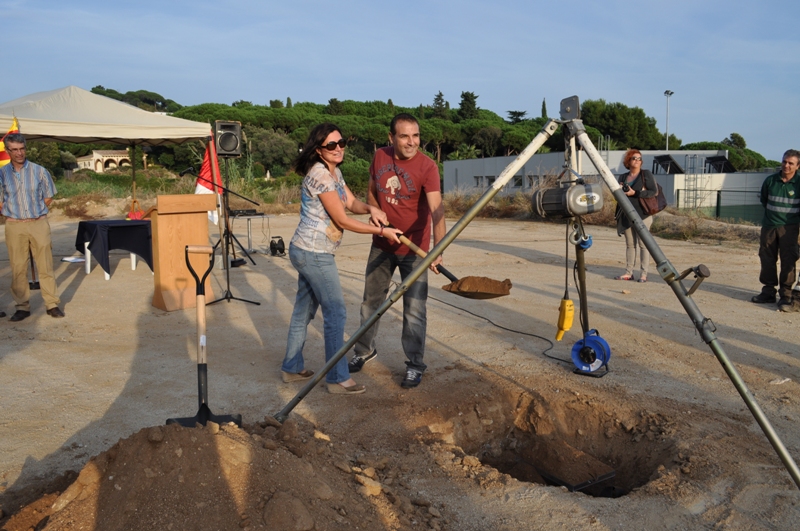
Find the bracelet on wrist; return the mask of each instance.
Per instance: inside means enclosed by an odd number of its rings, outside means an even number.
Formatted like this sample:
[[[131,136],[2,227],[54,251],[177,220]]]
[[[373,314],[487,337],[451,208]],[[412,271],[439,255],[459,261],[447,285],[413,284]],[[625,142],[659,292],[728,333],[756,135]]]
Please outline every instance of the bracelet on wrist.
[[[380,227],[379,236],[382,237],[383,237],[384,227],[382,226]]]

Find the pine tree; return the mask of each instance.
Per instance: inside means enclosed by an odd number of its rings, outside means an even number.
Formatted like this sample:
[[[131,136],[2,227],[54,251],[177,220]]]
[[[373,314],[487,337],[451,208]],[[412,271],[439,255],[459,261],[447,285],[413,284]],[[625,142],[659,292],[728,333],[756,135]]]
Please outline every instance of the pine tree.
[[[470,119],[474,119],[478,117],[478,108],[476,102],[478,96],[472,92],[461,92],[461,100],[460,107],[458,112],[460,117],[465,120]]]
[[[447,111],[449,108],[449,103],[444,100],[443,92],[439,91],[434,98],[433,103],[433,118],[447,119]]]
[[[549,118],[548,117],[547,112],[546,101],[543,97],[543,100],[541,110],[541,117],[545,119]]]

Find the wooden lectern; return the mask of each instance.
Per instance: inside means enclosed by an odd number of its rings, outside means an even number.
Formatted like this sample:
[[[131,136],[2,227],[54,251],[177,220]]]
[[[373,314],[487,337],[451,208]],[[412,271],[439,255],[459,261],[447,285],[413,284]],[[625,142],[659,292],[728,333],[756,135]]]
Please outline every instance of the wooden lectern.
[[[166,311],[196,307],[196,284],[186,265],[185,250],[186,245],[209,245],[208,218],[208,211],[216,210],[216,194],[186,194],[184,195],[161,195],[157,197],[156,205],[148,214],[152,220],[152,236],[154,275],[154,293],[152,305]],[[189,259],[195,271],[204,271],[208,269],[208,256],[199,254],[190,254]],[[205,283],[205,294],[207,299],[214,299],[209,277]]]

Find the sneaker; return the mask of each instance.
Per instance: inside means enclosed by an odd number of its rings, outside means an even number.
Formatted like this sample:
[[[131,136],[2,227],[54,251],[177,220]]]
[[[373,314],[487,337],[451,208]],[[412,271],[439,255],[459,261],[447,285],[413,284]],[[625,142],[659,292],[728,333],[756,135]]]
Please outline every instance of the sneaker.
[[[368,354],[363,356],[359,355],[355,355],[352,359],[348,364],[348,368],[350,373],[355,373],[360,371],[366,363],[374,359],[377,355],[377,351],[373,350],[372,352]]]
[[[421,383],[422,375],[423,373],[415,369],[408,368],[404,379],[401,383],[401,387],[406,388],[412,388],[417,387]]]
[[[779,303],[778,308],[781,312],[789,313],[800,312],[800,300],[794,299],[790,301],[788,300],[784,300]]]
[[[761,294],[752,297],[750,301],[759,304],[767,304],[775,302],[775,294],[766,294],[762,292]]]

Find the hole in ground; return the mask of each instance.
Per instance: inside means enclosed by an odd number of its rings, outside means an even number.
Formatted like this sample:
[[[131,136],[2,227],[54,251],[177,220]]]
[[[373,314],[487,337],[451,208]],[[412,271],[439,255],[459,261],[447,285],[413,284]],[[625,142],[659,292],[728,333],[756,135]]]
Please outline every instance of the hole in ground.
[[[554,393],[550,397],[525,395],[519,398],[517,404],[482,404],[475,407],[475,412],[453,419],[455,442],[467,452],[477,456],[483,463],[524,482],[566,486],[569,490],[602,497],[620,497],[649,482],[661,465],[668,466],[676,455],[675,441],[670,437],[675,431],[667,417],[658,413],[631,409],[619,404],[606,404],[603,399]],[[500,432],[497,428],[508,425],[507,418],[500,410],[508,411],[509,407],[515,408],[513,427]]]

